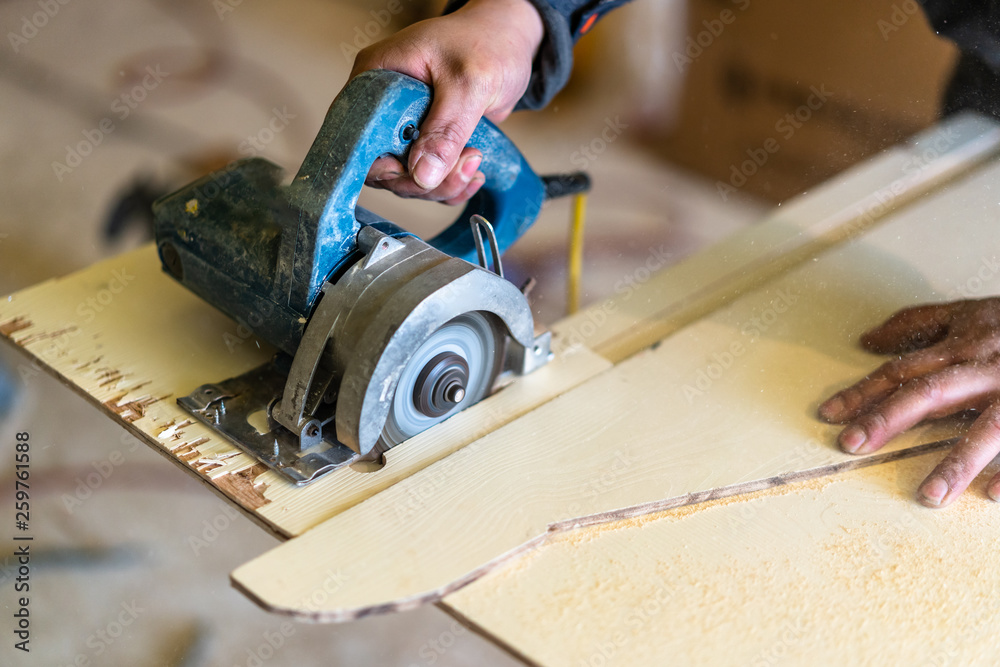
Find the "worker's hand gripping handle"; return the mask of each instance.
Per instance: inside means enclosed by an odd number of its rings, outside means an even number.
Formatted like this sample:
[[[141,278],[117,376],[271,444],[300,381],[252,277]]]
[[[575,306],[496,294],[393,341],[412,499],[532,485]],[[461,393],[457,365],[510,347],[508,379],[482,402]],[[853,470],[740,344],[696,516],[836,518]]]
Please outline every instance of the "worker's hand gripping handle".
[[[290,188],[290,201],[299,218],[292,283],[292,305],[306,308],[316,297],[337,257],[347,256],[353,249],[360,225],[355,218],[355,207],[370,166],[380,156],[392,154],[406,164],[406,156],[431,102],[430,87],[406,75],[379,69],[355,77],[335,100],[311,149]],[[429,243],[446,253],[476,262],[476,247],[468,220],[473,214],[481,214],[493,224],[500,252],[504,251],[528,229],[537,216],[545,196],[545,186],[510,140],[488,120],[481,120],[468,144],[483,152],[481,167],[486,181],[457,220]]]

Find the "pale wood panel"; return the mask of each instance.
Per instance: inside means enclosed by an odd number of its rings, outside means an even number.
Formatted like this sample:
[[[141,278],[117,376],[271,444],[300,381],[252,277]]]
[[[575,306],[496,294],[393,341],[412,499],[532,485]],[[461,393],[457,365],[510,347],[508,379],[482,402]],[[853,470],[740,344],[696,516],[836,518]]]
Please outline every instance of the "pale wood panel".
[[[163,274],[152,245],[60,279],[49,281],[0,300],[0,333],[30,355],[18,371],[25,376],[48,370],[147,443],[196,474],[282,536],[293,536],[302,532],[539,405],[610,366],[606,360],[584,349],[563,353],[556,341],[557,356],[553,363],[433,430],[388,453],[386,468],[372,475],[344,468],[303,489],[285,481],[188,416],[174,401],[203,383],[232,377],[268,360],[273,350],[257,343],[246,331]]]
[[[445,599],[447,610],[532,662],[549,667],[700,665],[994,665],[1000,644],[995,631],[1000,618],[1000,556],[996,552],[997,506],[981,490],[997,467],[991,467],[954,506],[944,510],[930,510],[913,503],[913,490],[935,465],[940,455],[926,455],[772,490],[560,535],[538,550]]]
[[[830,246],[859,234],[886,216],[969,171],[1000,150],[1000,129],[991,120],[971,114],[958,116],[891,149],[877,159],[853,167],[819,187],[779,207],[761,222],[663,272],[652,275],[646,266],[639,266],[616,285],[618,294],[556,324],[553,329],[568,340],[588,347],[616,363],[648,346]],[[655,248],[650,248],[649,267],[663,261]]]
[[[642,506],[650,512],[662,501],[795,471],[806,471],[853,459],[832,445],[838,427],[821,424],[814,416],[818,403],[833,391],[870,371],[879,360],[856,347],[857,335],[907,303],[948,297],[979,282],[977,295],[998,292],[1000,254],[982,241],[994,236],[1000,164],[992,163],[978,173],[887,219],[881,226],[800,266],[485,438],[233,572],[234,583],[270,610],[326,620],[343,620],[378,611],[409,608],[452,592],[541,541],[555,528],[568,528],[592,515]],[[897,439],[886,451],[898,450],[957,432],[954,424],[922,426]],[[317,603],[312,597],[332,570],[340,574],[339,587]]]

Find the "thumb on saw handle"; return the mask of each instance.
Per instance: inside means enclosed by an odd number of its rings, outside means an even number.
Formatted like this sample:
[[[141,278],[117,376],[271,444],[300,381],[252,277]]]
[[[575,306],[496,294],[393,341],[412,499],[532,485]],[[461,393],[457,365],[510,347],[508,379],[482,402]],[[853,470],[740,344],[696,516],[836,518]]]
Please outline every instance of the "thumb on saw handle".
[[[536,219],[545,198],[545,187],[542,181],[533,171],[514,144],[489,120],[481,118],[465,146],[477,149],[483,156],[478,170],[484,175],[484,184],[466,205],[462,213],[454,223],[428,242],[448,254],[476,263],[477,253],[469,221],[473,214],[480,214],[492,223],[497,239],[498,249],[501,254],[526,231]],[[416,127],[422,132],[428,115],[435,110],[432,90],[427,85],[406,75],[386,70],[376,70],[362,74],[384,80],[386,86],[400,85],[410,90],[418,90],[425,101],[426,107],[421,113]],[[403,154],[388,150],[404,164],[412,161],[408,153],[411,147],[419,148],[419,134],[411,131],[410,138],[405,145]],[[454,114],[454,106],[461,103],[448,100],[445,115]],[[427,152],[417,156],[417,163],[428,159]]]
[[[510,140],[489,120],[481,119],[467,145],[479,150],[484,155],[479,168],[486,178],[484,184],[470,200],[455,222],[429,241],[430,245],[448,254],[476,263],[477,258],[475,241],[469,223],[471,216],[477,214],[486,218],[494,227],[499,253],[503,253],[535,222],[545,197],[545,186]]]
[[[465,146],[477,149],[483,156],[478,170],[484,175],[484,183],[466,205],[462,213],[454,223],[428,242],[445,253],[476,263],[477,259],[476,246],[469,222],[472,215],[480,214],[492,223],[497,238],[498,250],[501,254],[522,235],[535,221],[545,197],[545,187],[541,179],[535,174],[514,144],[489,120],[481,118]],[[455,109],[461,102],[453,100],[441,100],[436,105],[431,89],[424,84],[403,74],[383,70],[379,76],[400,77],[423,88],[427,97],[428,110],[422,114],[418,126],[420,132],[426,132],[424,125],[429,114],[436,112],[445,116],[459,114],[462,109]],[[426,168],[426,161],[436,159],[424,150],[414,161],[411,156],[403,155],[397,156],[405,165],[408,161],[413,164],[414,173]],[[414,134],[410,147],[420,150],[419,134]],[[435,139],[439,146],[442,139]]]
[[[289,203],[298,212],[290,290],[292,306],[307,312],[333,269],[356,249],[356,238],[361,226],[354,211],[368,172],[377,158],[390,154],[406,164],[409,150],[417,136],[414,132],[425,118],[431,103],[431,90],[427,85],[404,74],[387,70],[368,70],[353,78],[333,102],[321,129],[287,191]],[[456,221],[428,243],[442,251],[474,263],[478,260],[469,218],[476,213],[492,222],[501,254],[534,223],[545,197],[545,186],[510,140],[486,118],[478,123],[468,143],[484,155],[480,167],[486,181]]]

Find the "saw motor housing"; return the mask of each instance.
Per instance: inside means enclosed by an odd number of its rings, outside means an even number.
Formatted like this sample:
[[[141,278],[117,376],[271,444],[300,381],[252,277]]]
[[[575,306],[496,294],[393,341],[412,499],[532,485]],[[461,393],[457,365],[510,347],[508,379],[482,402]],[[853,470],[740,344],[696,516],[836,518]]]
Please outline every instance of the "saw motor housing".
[[[156,242],[164,270],[186,287],[283,352],[270,364],[229,380],[203,385],[178,402],[201,420],[297,483],[305,483],[334,468],[357,461],[379,461],[385,449],[488,395],[502,378],[530,372],[550,360],[548,333],[537,336],[526,296],[503,276],[499,256],[532,225],[546,197],[547,182],[537,176],[514,145],[490,122],[482,119],[468,144],[482,151],[485,182],[455,223],[427,242],[356,204],[370,166],[379,156],[394,155],[403,162],[431,102],[429,87],[402,74],[379,70],[358,75],[338,96],[300,170],[289,185],[282,185],[282,169],[262,158],[242,159],[154,203]],[[386,429],[404,416],[406,426]],[[426,341],[437,341],[441,349],[426,348]],[[403,377],[406,391],[396,391]],[[487,262],[487,243],[494,262]]]

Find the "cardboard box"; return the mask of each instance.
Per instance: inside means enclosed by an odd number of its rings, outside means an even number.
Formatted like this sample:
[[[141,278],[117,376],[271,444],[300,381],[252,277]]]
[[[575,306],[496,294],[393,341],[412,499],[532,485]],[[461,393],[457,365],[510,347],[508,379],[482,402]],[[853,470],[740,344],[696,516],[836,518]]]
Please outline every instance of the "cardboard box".
[[[694,0],[690,3],[687,38],[673,53],[674,65],[686,75],[676,123],[669,128],[647,126],[646,130],[664,155],[715,180],[721,198],[740,190],[778,201],[798,194],[869,155],[933,123],[938,117],[939,102],[958,54],[955,47],[932,32],[916,0],[845,0],[837,3],[812,0]]]

